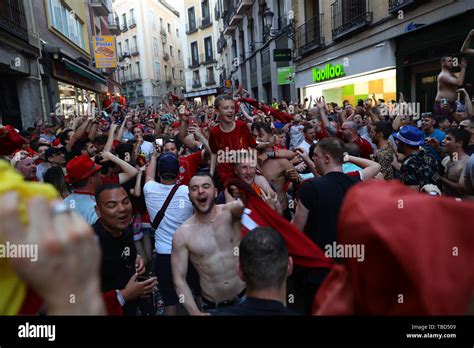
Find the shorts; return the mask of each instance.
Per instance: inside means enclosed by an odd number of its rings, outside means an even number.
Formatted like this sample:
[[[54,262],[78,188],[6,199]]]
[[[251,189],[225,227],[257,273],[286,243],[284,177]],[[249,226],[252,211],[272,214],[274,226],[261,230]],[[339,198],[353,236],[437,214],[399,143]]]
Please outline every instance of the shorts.
[[[169,306],[178,305],[179,299],[176,292],[172,275],[171,260],[171,254],[156,254],[155,261],[155,274],[157,277],[158,283],[158,287],[164,303],[164,306]],[[188,266],[187,281],[188,284],[195,296],[200,296],[199,276],[193,265],[189,262]]]
[[[452,115],[452,114],[456,112],[457,108],[457,106],[456,102],[449,102],[450,108],[453,111],[449,112],[448,110],[442,108],[440,102],[435,102],[433,108],[433,112],[437,114],[441,114],[447,116],[450,122],[452,122],[454,119]]]

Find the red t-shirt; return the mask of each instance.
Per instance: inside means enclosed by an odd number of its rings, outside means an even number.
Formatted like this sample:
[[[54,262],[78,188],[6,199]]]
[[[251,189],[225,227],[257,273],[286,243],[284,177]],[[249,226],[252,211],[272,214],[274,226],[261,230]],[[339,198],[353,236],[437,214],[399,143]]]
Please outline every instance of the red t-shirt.
[[[199,151],[183,157],[180,157],[179,160],[180,165],[178,179],[178,183],[184,185],[188,185],[191,178],[197,171],[199,167],[204,163],[202,160],[202,151]]]
[[[369,142],[366,140],[360,137],[354,142],[359,146],[360,152],[360,154],[362,158],[370,159],[370,155],[373,154],[373,149]]]
[[[321,122],[321,127],[320,131],[317,131],[316,134],[316,139],[319,141],[327,137],[329,137],[329,133],[328,132],[325,124],[323,123],[325,122]]]
[[[249,149],[249,147],[256,148],[256,141],[252,136],[248,127],[247,124],[239,120],[235,121],[235,122],[235,128],[229,132],[222,131],[219,125],[216,126],[211,129],[210,134],[209,143],[212,153],[219,155],[218,151]],[[218,174],[223,184],[225,184],[228,179],[235,177],[233,170],[233,163],[222,163],[218,162]]]
[[[101,178],[102,184],[120,184],[119,179],[119,175],[117,174],[113,174],[109,175],[102,175]]]

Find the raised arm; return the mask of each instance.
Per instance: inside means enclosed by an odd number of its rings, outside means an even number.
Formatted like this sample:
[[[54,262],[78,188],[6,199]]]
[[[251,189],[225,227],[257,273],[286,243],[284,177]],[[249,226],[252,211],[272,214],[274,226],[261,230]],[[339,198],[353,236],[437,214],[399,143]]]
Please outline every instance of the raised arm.
[[[104,147],[104,151],[111,151],[113,146],[113,144],[115,137],[115,131],[118,127],[118,125],[116,124],[111,124],[110,127],[107,141]]]
[[[110,152],[108,151],[104,151],[101,155],[103,159],[103,162],[108,161],[110,161],[116,164],[123,172],[119,174],[119,183],[122,184],[126,183],[138,174],[138,170],[131,165],[125,161],[114,155]]]
[[[372,179],[380,172],[381,166],[380,164],[374,161],[363,158],[348,155],[348,161],[362,168],[363,168],[362,173],[362,178],[360,178],[364,181],[371,179]]]
[[[74,135],[71,140],[66,146],[66,150],[70,152],[72,151],[72,147],[77,140],[81,139],[84,135],[88,126],[91,122],[93,120],[87,119],[86,121],[82,123],[74,134]]]
[[[146,167],[141,167],[138,171],[135,186],[134,188],[130,189],[130,194],[137,198],[141,196],[141,185],[143,173],[146,169]]]
[[[474,49],[469,48],[471,41],[471,39],[474,35],[474,29],[472,29],[469,33],[464,42],[461,48],[461,52],[468,55],[474,55]]]
[[[465,58],[462,58],[461,61],[460,65],[461,69],[459,76],[457,78],[452,76],[448,76],[447,74],[443,74],[438,78],[441,82],[453,85],[460,86],[464,83],[465,74],[466,72],[467,62]]]
[[[154,146],[154,151],[148,164],[148,166],[146,170],[145,183],[149,181],[155,181],[155,177],[157,160],[160,155],[160,154],[157,150],[156,146]]]

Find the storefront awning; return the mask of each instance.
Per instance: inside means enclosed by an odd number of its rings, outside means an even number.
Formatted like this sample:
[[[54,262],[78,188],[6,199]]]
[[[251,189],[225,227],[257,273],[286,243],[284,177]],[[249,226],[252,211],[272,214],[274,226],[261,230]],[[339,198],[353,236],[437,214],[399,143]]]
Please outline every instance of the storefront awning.
[[[208,95],[217,94],[217,89],[213,88],[215,89],[209,89],[195,92],[185,93],[184,96],[186,98],[196,97],[201,96]]]
[[[69,70],[87,78],[105,85],[108,85],[107,80],[92,72],[88,70],[73,62],[66,58],[62,58],[61,62],[64,63],[65,67]]]

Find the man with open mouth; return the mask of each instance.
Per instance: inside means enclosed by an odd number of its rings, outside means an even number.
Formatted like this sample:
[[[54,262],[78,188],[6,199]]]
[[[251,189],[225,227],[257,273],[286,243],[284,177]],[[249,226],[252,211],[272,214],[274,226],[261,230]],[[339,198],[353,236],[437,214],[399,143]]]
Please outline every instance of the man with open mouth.
[[[239,200],[220,205],[215,205],[214,201],[217,195],[217,190],[209,173],[199,172],[189,182],[189,197],[195,209],[195,214],[182,225],[176,232],[173,238],[173,245],[171,257],[174,284],[180,300],[191,315],[207,315],[220,308],[242,303],[245,299],[245,284],[238,276],[237,267],[239,252],[239,245],[241,238],[241,228],[240,219],[244,208],[243,203]],[[199,274],[202,298],[202,308],[199,308],[194,299],[186,278],[189,259]]]

